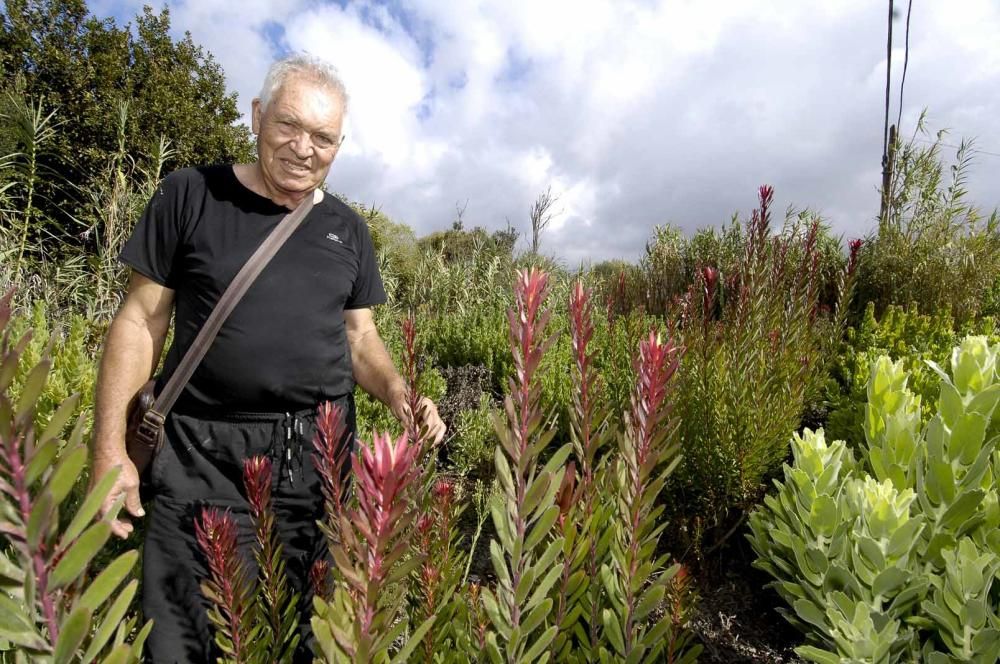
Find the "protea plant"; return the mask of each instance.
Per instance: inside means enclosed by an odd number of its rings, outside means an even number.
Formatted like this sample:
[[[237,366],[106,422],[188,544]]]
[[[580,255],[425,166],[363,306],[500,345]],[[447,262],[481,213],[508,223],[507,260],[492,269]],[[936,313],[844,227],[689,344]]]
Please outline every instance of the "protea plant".
[[[554,340],[544,332],[551,313],[543,308],[548,290],[548,275],[536,268],[518,272],[515,284],[516,308],[508,311],[509,330],[515,370],[505,402],[506,418],[495,416],[494,424],[500,443],[495,456],[497,475],[503,494],[492,504],[492,514],[498,537],[490,543],[491,558],[497,577],[496,592],[482,588],[483,603],[495,630],[486,635],[487,648],[493,661],[516,662],[535,662],[545,656],[559,629],[550,623],[554,600],[548,594],[561,576],[561,567],[555,563],[563,548],[563,538],[552,536],[560,510],[555,498],[563,477],[563,465],[571,450],[568,444],[556,451],[543,468],[537,460],[554,435],[554,428],[544,426],[540,404],[540,389],[535,376],[544,354]]]
[[[573,352],[573,403],[569,413],[574,451],[579,470],[575,519],[570,519],[562,534],[572,544],[564,554],[564,572],[560,592],[567,602],[555,648],[557,661],[565,659],[564,652],[568,647],[581,653],[591,660],[597,659],[602,630],[603,586],[598,582],[601,565],[607,561],[614,505],[600,498],[613,490],[599,456],[610,438],[609,416],[610,410],[602,405],[605,397],[602,383],[594,365],[595,352],[589,347],[594,334],[592,294],[581,282],[576,282],[571,291],[569,306],[571,339]],[[586,638],[572,638],[565,618],[576,616],[584,622]],[[576,575],[574,550],[580,545],[585,549],[585,556]]]
[[[226,664],[241,664],[266,661],[254,646],[253,640],[257,632],[256,597],[256,586],[245,565],[238,550],[238,524],[230,513],[214,507],[205,507],[195,522],[196,539],[207,560],[209,578],[202,580],[201,589],[210,602],[208,616],[215,629],[215,642],[224,655],[219,661]]]
[[[0,547],[0,636],[17,648],[18,661],[137,661],[152,623],[148,623],[133,637],[137,619],[126,615],[137,588],[137,580],[125,582],[137,560],[137,551],[124,552],[95,576],[88,574],[89,566],[111,535],[110,520],[117,517],[117,508],[103,520],[93,521],[117,474],[109,473],[93,487],[70,520],[61,519],[60,510],[87,462],[87,446],[82,442],[83,422],[79,420],[66,441],[60,439],[75,405],[75,396],[60,405],[42,432],[35,429],[36,408],[51,366],[47,357],[28,371],[17,396],[11,388],[31,333],[14,342],[7,327],[11,314],[12,291],[0,299],[0,530],[7,545]]]
[[[331,543],[331,552],[338,568],[338,577],[331,602],[317,597],[312,625],[323,654],[329,662],[380,662],[385,660],[409,625],[405,613],[405,580],[423,562],[418,555],[406,558],[417,515],[407,491],[419,474],[415,462],[420,446],[411,445],[405,433],[395,441],[387,434],[376,435],[370,448],[363,444],[352,466],[358,505],[337,507],[336,540]],[[319,465],[327,504],[341,504],[339,466],[321,461]],[[433,624],[433,616],[410,633],[408,642],[393,655],[404,662]],[[318,456],[321,460],[338,459],[338,450],[318,449]],[[335,444],[336,435],[317,436],[317,444]],[[331,423],[331,433],[340,428]]]
[[[259,606],[259,616],[266,628],[261,629],[254,648],[267,655],[267,661],[275,663],[292,661],[299,640],[298,627],[299,594],[291,592],[286,575],[281,543],[275,530],[275,518],[271,503],[272,464],[268,457],[256,456],[244,461],[244,482],[254,521],[256,539],[255,556],[258,566],[260,583]]]
[[[635,365],[637,380],[625,429],[619,437],[619,453],[614,470],[617,510],[614,536],[610,551],[611,561],[602,567],[601,578],[607,593],[610,607],[603,610],[604,638],[611,649],[603,649],[601,657],[621,661],[654,661],[661,657],[667,645],[672,643],[676,662],[694,661],[701,647],[686,648],[686,632],[676,633],[669,613],[658,620],[649,623],[651,614],[664,600],[679,566],[667,566],[668,555],[657,556],[658,539],[666,524],[656,522],[664,508],[656,502],[667,478],[680,461],[676,423],[670,421],[670,382],[679,364],[680,350],[670,341],[665,342],[654,332],[641,343]]]

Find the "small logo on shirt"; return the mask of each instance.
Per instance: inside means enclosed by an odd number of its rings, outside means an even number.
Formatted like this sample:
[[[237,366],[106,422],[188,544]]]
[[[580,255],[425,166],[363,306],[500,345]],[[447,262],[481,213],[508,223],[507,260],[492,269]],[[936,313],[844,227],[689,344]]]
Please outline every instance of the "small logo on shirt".
[[[338,243],[343,245],[343,242],[339,237],[337,234],[331,232],[326,235],[327,239]]]

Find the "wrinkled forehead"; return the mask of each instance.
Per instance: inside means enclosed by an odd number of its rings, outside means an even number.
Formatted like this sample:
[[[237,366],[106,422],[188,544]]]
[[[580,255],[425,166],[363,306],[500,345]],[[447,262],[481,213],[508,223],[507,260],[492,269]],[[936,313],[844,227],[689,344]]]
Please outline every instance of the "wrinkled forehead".
[[[284,106],[298,107],[306,103],[328,107],[335,110],[342,118],[346,113],[346,100],[342,92],[328,82],[317,76],[311,75],[307,72],[296,72],[285,78],[274,92],[268,105],[273,105],[277,103]]]

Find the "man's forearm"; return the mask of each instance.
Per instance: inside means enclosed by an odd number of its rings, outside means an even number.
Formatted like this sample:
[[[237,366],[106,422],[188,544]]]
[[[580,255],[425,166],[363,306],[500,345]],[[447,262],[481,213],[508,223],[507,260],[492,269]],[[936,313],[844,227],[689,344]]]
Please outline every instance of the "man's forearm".
[[[149,378],[158,362],[165,335],[157,330],[151,330],[147,324],[119,315],[113,321],[108,332],[100,364],[95,393],[94,455],[100,457],[119,457],[125,454],[124,441],[126,412],[129,400]]]
[[[357,338],[351,345],[353,372],[356,383],[369,394],[391,407],[395,396],[405,394],[406,385],[396,369],[377,332],[371,331]]]

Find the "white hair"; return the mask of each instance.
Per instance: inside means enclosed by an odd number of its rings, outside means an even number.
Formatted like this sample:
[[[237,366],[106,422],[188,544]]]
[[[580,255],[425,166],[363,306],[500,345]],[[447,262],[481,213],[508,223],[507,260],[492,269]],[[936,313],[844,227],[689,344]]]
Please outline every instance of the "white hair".
[[[259,96],[262,110],[266,110],[271,99],[291,75],[302,76],[327,87],[341,98],[345,113],[348,105],[348,97],[345,86],[336,68],[326,60],[307,53],[296,53],[277,60],[270,67],[265,77]]]

